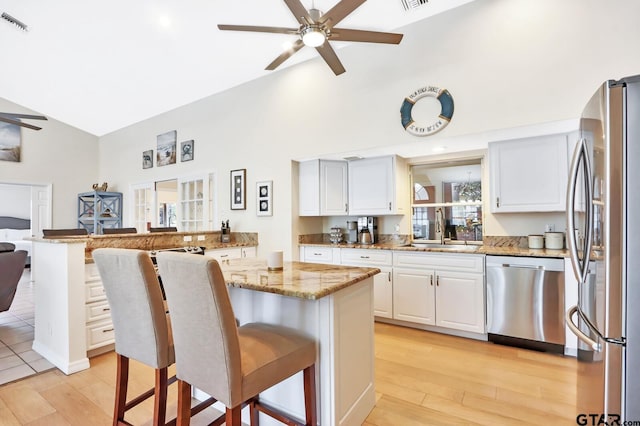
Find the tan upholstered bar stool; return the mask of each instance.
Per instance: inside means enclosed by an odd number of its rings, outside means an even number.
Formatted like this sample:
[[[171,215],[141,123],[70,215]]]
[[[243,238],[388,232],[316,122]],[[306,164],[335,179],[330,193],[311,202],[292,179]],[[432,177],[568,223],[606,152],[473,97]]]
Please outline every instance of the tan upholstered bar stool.
[[[125,412],[154,395],[153,425],[164,425],[166,418],[167,388],[169,384],[175,381],[175,376],[168,379],[168,367],[174,363],[174,352],[169,319],[166,313],[159,281],[152,262],[147,252],[139,250],[105,248],[93,250],[93,258],[98,268],[109,304],[115,333],[115,349],[117,356],[117,373],[113,425],[128,425],[124,418]],[[129,363],[130,358],[155,369],[155,387],[127,402]],[[212,398],[193,408],[193,415],[215,402]]]
[[[240,425],[241,408],[248,403],[251,408],[251,425],[258,425],[258,410],[288,424],[301,424],[277,410],[260,402],[258,394],[298,372],[303,370],[306,425],[317,425],[315,378],[316,341],[292,329],[268,324],[252,323],[237,327],[224,277],[216,260],[211,258],[180,253],[162,252],[157,255],[158,267],[163,280],[169,309],[171,313],[176,359],[176,374],[178,378],[178,425],[188,425],[190,421],[188,414],[188,402],[191,396],[191,386],[195,386],[226,405],[225,421],[227,426]]]

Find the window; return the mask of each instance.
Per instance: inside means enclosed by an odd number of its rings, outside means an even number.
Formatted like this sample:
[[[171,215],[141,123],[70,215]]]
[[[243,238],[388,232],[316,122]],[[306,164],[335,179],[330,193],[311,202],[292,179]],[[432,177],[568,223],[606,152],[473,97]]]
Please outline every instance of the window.
[[[412,183],[414,191],[412,205],[412,224],[414,240],[437,240],[446,239],[470,241],[482,241],[482,204],[481,159],[452,162],[414,165],[411,167]]]

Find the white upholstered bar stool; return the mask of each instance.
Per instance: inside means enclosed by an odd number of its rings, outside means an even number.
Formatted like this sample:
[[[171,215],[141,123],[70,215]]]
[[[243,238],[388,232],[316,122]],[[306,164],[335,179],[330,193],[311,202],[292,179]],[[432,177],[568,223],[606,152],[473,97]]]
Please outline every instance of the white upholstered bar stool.
[[[100,275],[110,307],[115,337],[115,351],[117,355],[117,373],[113,425],[128,425],[124,418],[125,412],[154,395],[153,426],[165,425],[166,415],[167,391],[168,385],[176,380],[175,376],[168,379],[168,367],[174,363],[174,352],[169,319],[166,313],[159,281],[152,262],[147,252],[139,250],[104,248],[94,250],[92,254]],[[127,402],[127,392],[130,358],[155,369],[155,387]],[[212,398],[194,408],[193,415],[215,402]]]
[[[191,386],[195,386],[226,405],[225,422],[227,426],[241,425],[241,408],[249,403],[252,425],[258,425],[258,410],[286,424],[302,424],[298,421],[259,401],[258,394],[298,372],[303,371],[306,425],[317,425],[315,377],[316,341],[295,330],[281,326],[258,323],[251,323],[237,327],[226,284],[218,262],[212,258],[181,253],[163,252],[157,254],[157,262],[164,286],[172,322],[176,359],[176,373],[178,380],[178,425],[188,425],[190,421],[187,404],[191,397]]]

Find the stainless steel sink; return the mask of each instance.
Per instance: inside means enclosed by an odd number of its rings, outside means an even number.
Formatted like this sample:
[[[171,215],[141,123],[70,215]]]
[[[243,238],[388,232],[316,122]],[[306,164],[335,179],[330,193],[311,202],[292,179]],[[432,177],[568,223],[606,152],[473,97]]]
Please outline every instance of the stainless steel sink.
[[[456,251],[476,251],[482,246],[478,245],[463,244],[449,243],[442,244],[440,243],[425,243],[415,242],[407,246],[418,248],[428,249],[431,248],[443,250]]]

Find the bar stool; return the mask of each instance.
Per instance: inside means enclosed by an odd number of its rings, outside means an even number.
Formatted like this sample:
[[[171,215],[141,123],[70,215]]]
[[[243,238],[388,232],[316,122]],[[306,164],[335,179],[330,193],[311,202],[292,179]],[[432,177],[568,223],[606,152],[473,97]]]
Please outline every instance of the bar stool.
[[[226,405],[225,422],[227,426],[241,425],[241,410],[246,404],[250,405],[251,425],[258,425],[258,410],[286,424],[299,424],[298,420],[293,419],[280,411],[261,402],[258,394],[298,372],[303,370],[306,425],[317,425],[315,377],[316,341],[292,329],[270,324],[252,323],[237,327],[226,284],[218,262],[213,258],[170,252],[159,252],[157,256],[158,267],[164,283],[169,309],[171,313],[176,359],[176,374],[178,378],[178,425],[189,425],[188,404],[191,397],[191,386],[195,386]]]
[[[157,275],[148,253],[140,250],[103,248],[94,250],[92,254],[99,271],[109,304],[115,333],[115,349],[117,356],[117,373],[113,425],[128,425],[124,418],[125,412],[154,395],[153,426],[165,425],[167,394],[168,385],[176,381],[175,376],[168,378],[168,367],[174,363],[175,357],[169,319],[165,309]],[[130,358],[155,369],[155,387],[127,402],[127,392]],[[194,407],[191,414],[196,414],[215,402],[212,398]]]

